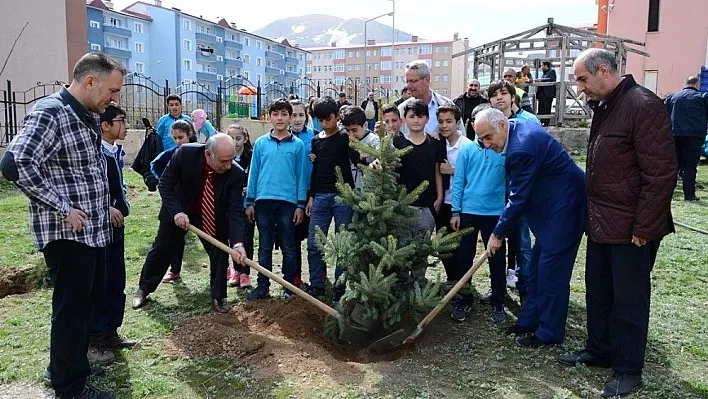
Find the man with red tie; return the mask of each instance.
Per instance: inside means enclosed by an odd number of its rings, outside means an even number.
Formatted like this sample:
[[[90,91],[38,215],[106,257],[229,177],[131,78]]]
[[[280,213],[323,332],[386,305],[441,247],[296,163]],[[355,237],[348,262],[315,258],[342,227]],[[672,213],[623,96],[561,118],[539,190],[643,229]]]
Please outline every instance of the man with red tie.
[[[235,148],[232,138],[225,134],[216,134],[207,140],[207,144],[185,144],[174,154],[160,180],[158,188],[162,199],[162,206],[158,217],[160,222],[156,238],[147,256],[141,272],[139,288],[134,295],[132,303],[133,310],[142,307],[147,301],[148,295],[156,290],[169,266],[177,243],[183,238],[190,223],[235,249],[234,260],[242,264],[246,256],[243,241],[245,234],[245,222],[242,196],[245,175],[243,169],[234,162]],[[210,284],[213,310],[219,313],[227,313],[229,309],[226,299],[226,270],[228,266],[228,255],[208,242],[201,240],[210,260]]]

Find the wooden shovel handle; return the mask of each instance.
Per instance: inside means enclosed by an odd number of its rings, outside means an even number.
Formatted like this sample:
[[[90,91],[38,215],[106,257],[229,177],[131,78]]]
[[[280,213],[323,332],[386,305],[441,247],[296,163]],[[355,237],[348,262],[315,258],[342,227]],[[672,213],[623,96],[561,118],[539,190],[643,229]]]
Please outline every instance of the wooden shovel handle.
[[[415,331],[406,339],[409,340],[415,338],[439,313],[470,279],[474,274],[482,265],[488,257],[486,250],[475,262],[473,265],[457,283],[453,287],[423,320],[418,325]]]
[[[288,289],[295,294],[299,296],[333,317],[340,319],[341,315],[334,309],[322,302],[318,300],[299,288],[288,282],[279,276],[266,269],[262,266],[250,259],[246,259],[246,264]],[[189,225],[188,229],[218,248],[231,255],[234,251],[234,250],[210,235],[192,225]]]

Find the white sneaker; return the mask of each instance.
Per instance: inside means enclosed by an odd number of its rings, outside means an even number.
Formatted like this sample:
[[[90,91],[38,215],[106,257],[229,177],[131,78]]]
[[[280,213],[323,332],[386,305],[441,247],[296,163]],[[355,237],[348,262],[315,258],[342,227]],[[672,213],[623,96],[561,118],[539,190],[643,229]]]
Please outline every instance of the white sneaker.
[[[517,276],[515,275],[515,271],[510,269],[507,269],[506,278],[506,284],[508,288],[514,288],[516,287],[516,283],[518,280]]]

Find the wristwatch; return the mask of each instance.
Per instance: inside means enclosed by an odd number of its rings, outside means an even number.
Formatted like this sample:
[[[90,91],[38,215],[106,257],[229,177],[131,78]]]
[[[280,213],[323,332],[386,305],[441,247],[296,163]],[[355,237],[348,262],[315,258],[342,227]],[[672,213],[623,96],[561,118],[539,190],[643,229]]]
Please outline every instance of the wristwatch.
[[[234,244],[232,248],[235,249],[239,248],[244,247],[244,244],[240,242],[235,244]]]

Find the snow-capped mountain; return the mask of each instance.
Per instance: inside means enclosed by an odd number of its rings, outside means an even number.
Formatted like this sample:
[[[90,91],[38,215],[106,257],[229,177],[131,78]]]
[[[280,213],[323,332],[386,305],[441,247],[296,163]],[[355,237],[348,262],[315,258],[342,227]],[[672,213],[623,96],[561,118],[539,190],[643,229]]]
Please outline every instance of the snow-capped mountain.
[[[332,16],[317,14],[312,14],[303,16],[287,18],[275,21],[262,28],[258,29],[253,33],[280,41],[286,38],[291,45],[299,45],[301,48],[330,46],[333,41],[337,46],[360,45],[364,43],[364,18],[344,19]],[[392,27],[373,20],[367,24],[367,39],[374,39],[378,42],[390,42],[392,38]],[[410,41],[412,35],[396,29],[396,41]]]

